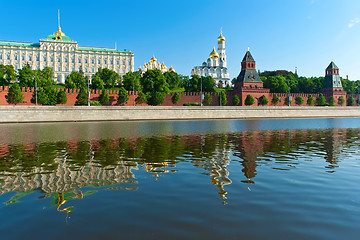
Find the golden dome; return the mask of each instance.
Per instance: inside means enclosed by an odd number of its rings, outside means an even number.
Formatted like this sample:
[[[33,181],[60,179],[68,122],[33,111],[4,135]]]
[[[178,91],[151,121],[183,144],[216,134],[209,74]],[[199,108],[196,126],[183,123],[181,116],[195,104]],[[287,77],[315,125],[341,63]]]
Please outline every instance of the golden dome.
[[[172,66],[168,71],[169,72],[175,72],[175,70]]]
[[[150,60],[150,62],[156,62],[158,60],[153,56]]]
[[[143,68],[146,69],[147,67],[146,63],[145,65],[144,63]]]
[[[58,30],[58,31],[53,34],[56,36],[56,40],[61,40],[62,38],[61,37],[66,35],[61,31],[61,27],[59,25]]]
[[[162,61],[161,68],[162,69],[167,69],[167,67]]]
[[[218,42],[223,41],[225,41],[225,38],[222,34],[222,32],[218,38]]]
[[[216,52],[215,47],[214,47],[212,52],[210,54],[210,58],[219,58],[219,54]]]

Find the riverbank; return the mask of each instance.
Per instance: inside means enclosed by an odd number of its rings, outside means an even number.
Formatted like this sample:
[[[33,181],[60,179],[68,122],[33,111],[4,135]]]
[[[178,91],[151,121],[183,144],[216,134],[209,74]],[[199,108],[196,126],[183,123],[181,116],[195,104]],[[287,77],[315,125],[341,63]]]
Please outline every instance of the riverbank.
[[[360,117],[360,107],[227,107],[171,107],[142,107],[144,106],[130,107],[126,106],[120,107],[116,107],[112,106],[108,107],[66,106],[58,106],[54,107],[50,106],[0,106],[0,123],[16,123],[39,122],[79,122],[102,121],[126,121],[149,120],[192,120],[215,119],[255,119],[278,118],[337,118]]]

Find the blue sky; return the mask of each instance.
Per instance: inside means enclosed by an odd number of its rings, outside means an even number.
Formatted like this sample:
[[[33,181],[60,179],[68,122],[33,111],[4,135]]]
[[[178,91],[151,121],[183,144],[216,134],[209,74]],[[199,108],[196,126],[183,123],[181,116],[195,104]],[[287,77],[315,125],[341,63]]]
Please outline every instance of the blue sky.
[[[192,68],[206,60],[217,41],[221,26],[226,39],[226,44],[230,77],[236,77],[240,70],[240,63],[248,47],[257,62],[257,68],[261,70],[293,70],[297,67],[300,76],[324,76],[324,70],[333,59],[338,66],[342,77],[348,75],[351,80],[360,79],[360,0],[227,0],[217,1],[213,0],[149,1],[136,0],[100,1],[16,1],[16,5],[11,1],[2,1],[0,19],[0,40],[36,42],[57,30],[57,9],[61,11],[61,26],[64,33],[77,41],[80,46],[91,46],[114,47],[116,41],[118,49],[129,49],[135,53],[135,69],[147,62],[153,55],[170,67],[172,65],[178,73],[189,75]]]

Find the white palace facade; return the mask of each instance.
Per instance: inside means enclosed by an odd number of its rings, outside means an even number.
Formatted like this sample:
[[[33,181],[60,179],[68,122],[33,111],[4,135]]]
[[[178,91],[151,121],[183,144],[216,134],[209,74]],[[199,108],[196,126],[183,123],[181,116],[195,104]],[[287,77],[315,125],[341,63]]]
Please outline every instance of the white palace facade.
[[[202,66],[197,66],[192,69],[191,75],[197,75],[206,77],[209,76],[213,77],[217,86],[224,87],[227,85],[232,85],[231,80],[230,82],[227,66],[227,60],[225,48],[225,38],[221,32],[218,38],[218,53],[214,47],[209,57],[206,62],[203,62]]]
[[[53,68],[56,79],[58,83],[64,83],[67,75],[74,71],[82,71],[85,75],[90,77],[97,72],[98,68],[107,68],[116,72],[122,76],[130,71],[134,71],[134,54],[128,50],[121,51],[116,49],[96,47],[84,47],[78,46],[78,43],[64,34],[59,26],[58,31],[53,34],[48,36],[44,39],[40,39],[38,43],[27,43],[4,41],[0,41],[0,64],[7,65],[13,65],[15,70],[22,69],[25,65],[29,65],[33,70],[48,67]]]

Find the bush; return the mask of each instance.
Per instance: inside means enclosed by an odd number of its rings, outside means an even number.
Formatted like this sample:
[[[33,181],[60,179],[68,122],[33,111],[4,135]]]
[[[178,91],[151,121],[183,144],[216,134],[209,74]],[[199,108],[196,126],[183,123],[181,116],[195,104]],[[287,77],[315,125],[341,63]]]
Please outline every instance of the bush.
[[[173,104],[175,104],[179,103],[180,99],[180,94],[178,92],[174,93],[175,94],[171,97],[173,98],[171,99]]]
[[[119,90],[117,102],[118,105],[122,105],[126,104],[129,99],[129,97],[128,93],[124,87],[121,87]]]
[[[57,95],[57,104],[66,104],[67,102],[67,95],[65,91],[59,91]]]
[[[233,98],[232,102],[234,106],[235,106],[239,105],[240,101],[240,99],[239,98],[236,94]]]
[[[307,101],[307,105],[312,106],[314,105],[315,101],[312,95],[309,95]]]
[[[288,95],[285,99],[284,104],[288,106],[289,105],[291,105],[292,101],[291,100],[289,104],[289,96]]]
[[[80,88],[80,90],[76,98],[78,100],[75,102],[75,106],[81,106],[88,105],[88,93],[86,89],[84,88]]]
[[[99,101],[101,105],[106,105],[110,103],[110,97],[108,91],[104,90],[102,90],[102,92],[99,97]]]
[[[183,106],[200,106],[200,103],[199,103],[187,102],[189,103],[184,103]]]
[[[350,106],[354,106],[355,102],[354,98],[352,96],[349,96],[348,100],[347,98],[347,105]]]
[[[295,99],[295,103],[300,106],[301,105],[303,104],[304,100],[301,96],[297,96]]]
[[[90,106],[102,106],[102,104],[98,101],[91,101],[90,104]]]
[[[343,96],[340,96],[338,99],[338,105],[342,106],[345,102],[345,100]]]
[[[8,94],[4,97],[6,98],[8,103],[11,104],[15,104],[24,102],[23,101],[23,95],[21,91],[20,86],[16,83],[15,83],[10,86]]]
[[[245,100],[245,105],[248,106],[253,105],[255,101],[255,99],[249,94],[248,94]]]
[[[328,101],[328,105],[331,106],[335,106],[335,100],[333,96],[331,96]]]
[[[151,92],[147,98],[147,102],[149,105],[156,106],[161,105],[164,101],[166,93],[164,92]]]
[[[135,100],[136,104],[139,104],[146,103],[147,99],[146,100],[146,96],[143,92],[139,92],[137,98]]]
[[[261,105],[267,105],[269,101],[266,97],[267,96],[263,95],[259,98],[258,104]]]
[[[205,94],[203,102],[204,105],[211,105],[211,104],[213,100],[211,95],[209,94]]]
[[[276,95],[278,94],[274,94],[273,98],[272,98],[271,102],[273,105],[277,105],[278,104],[280,100],[278,96]]]
[[[317,99],[316,97],[316,105],[319,106],[325,106],[326,104],[326,100],[323,94],[321,92],[318,97]]]
[[[227,100],[226,93],[225,94],[222,90],[220,94],[221,100],[221,105],[225,106],[227,104]]]

